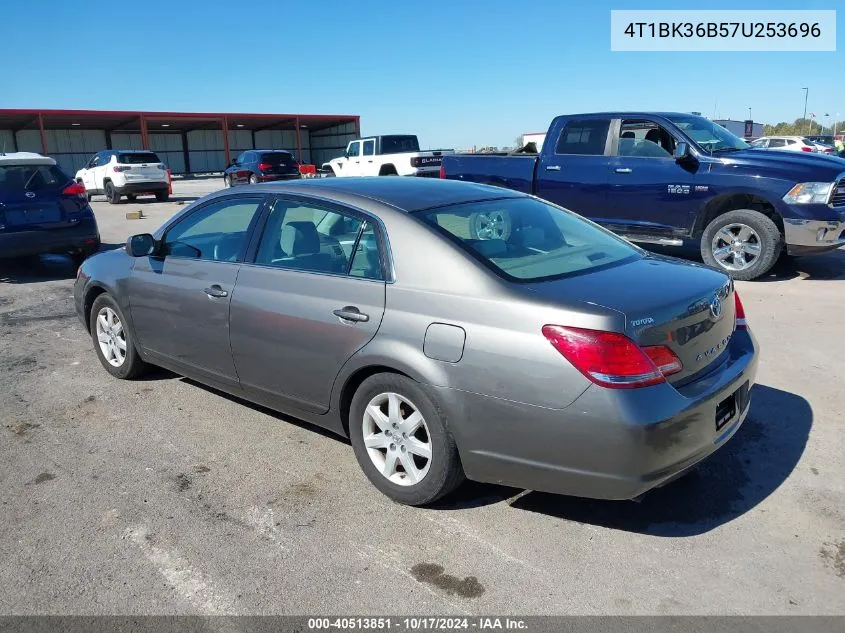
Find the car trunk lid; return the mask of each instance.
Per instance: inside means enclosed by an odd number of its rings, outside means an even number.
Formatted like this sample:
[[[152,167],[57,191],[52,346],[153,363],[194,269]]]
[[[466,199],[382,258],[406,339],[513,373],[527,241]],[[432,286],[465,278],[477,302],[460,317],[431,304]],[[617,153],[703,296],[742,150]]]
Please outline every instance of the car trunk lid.
[[[735,308],[732,282],[725,275],[706,267],[655,256],[649,256],[636,261],[583,275],[527,285],[531,292],[551,301],[575,297],[587,303],[615,310],[625,315],[625,334],[640,346],[667,346],[682,361],[683,369],[666,379],[672,383],[686,383],[707,372],[713,363],[723,358],[735,327]]]

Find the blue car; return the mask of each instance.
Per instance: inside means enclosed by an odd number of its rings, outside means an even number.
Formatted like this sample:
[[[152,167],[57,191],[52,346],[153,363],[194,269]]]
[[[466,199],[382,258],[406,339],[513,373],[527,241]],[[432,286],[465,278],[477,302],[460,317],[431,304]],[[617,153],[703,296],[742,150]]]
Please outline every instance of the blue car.
[[[60,169],[52,158],[33,153],[20,152],[0,155],[0,258],[12,258],[48,254],[68,254],[77,264],[98,250],[101,241],[95,216],[88,202],[85,188]]]

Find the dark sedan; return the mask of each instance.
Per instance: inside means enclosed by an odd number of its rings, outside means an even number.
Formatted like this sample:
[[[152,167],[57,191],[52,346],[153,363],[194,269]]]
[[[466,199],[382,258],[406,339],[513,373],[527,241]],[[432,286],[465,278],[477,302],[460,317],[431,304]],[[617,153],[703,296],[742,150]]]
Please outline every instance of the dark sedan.
[[[12,258],[54,253],[69,255],[78,263],[99,248],[100,238],[96,220],[88,201],[85,188],[58,167],[54,159],[33,153],[19,152],[0,155],[0,258]]]
[[[731,279],[714,269],[650,254],[575,214],[534,197],[495,187],[432,179],[343,178],[225,189],[191,204],[154,233],[132,236],[124,249],[99,254],[82,265],[74,290],[76,308],[104,368],[116,378],[134,378],[151,363],[348,436],[363,472],[380,491],[403,504],[426,504],[453,490],[464,478],[593,498],[631,499],[682,474],[728,442],[747,416],[757,363],[757,347]]]
[[[229,187],[240,184],[267,182],[281,180],[297,179],[301,177],[299,164],[291,152],[280,150],[250,150],[240,154],[224,172],[224,187]]]

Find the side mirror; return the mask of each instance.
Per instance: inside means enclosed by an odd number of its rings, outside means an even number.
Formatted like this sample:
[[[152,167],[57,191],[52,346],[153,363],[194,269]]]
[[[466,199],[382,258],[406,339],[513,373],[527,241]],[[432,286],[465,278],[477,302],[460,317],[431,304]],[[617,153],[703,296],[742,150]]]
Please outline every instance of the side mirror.
[[[674,150],[673,157],[676,161],[680,161],[686,158],[690,155],[689,145],[684,142],[678,142]]]
[[[127,253],[132,257],[143,257],[152,255],[155,250],[156,244],[152,235],[148,234],[139,234],[130,237],[127,241],[126,248]]]

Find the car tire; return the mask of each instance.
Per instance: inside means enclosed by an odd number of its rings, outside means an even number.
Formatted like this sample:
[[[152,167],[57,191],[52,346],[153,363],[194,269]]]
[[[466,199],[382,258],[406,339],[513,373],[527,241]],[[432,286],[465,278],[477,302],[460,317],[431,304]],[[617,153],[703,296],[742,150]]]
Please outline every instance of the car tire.
[[[255,174],[251,174],[249,178],[249,183],[252,184],[256,184],[258,183],[258,179],[256,175]]]
[[[168,201],[169,197],[169,191],[159,191],[155,192],[155,197],[158,202],[164,202]]]
[[[478,212],[471,215],[469,219],[469,223],[470,235],[472,239],[483,240],[490,240],[495,239],[508,240],[511,234],[512,224],[510,215],[505,211],[492,211],[490,212]]]
[[[420,384],[401,374],[382,373],[367,378],[358,388],[352,400],[349,415],[349,433],[354,452],[360,466],[371,483],[384,494],[396,502],[413,506],[426,505],[450,493],[464,481],[464,475],[455,441],[444,420],[441,411]],[[402,422],[413,423],[414,418],[419,427],[407,427],[406,437],[402,435]],[[394,406],[399,415],[393,417],[396,427],[391,421],[390,412]],[[382,412],[375,417],[370,413],[372,407]],[[413,473],[404,468],[409,459]]]
[[[95,351],[101,363],[108,373],[117,378],[131,380],[141,375],[149,367],[138,355],[131,332],[120,308],[111,295],[104,293],[96,298],[92,306],[89,322],[89,326]],[[109,337],[101,342],[100,338],[103,333]],[[105,323],[97,324],[101,317],[105,318]],[[125,350],[119,349],[122,342]],[[108,357],[105,349],[110,349]],[[111,332],[112,336],[108,336],[107,332]]]
[[[111,204],[119,204],[121,196],[116,189],[111,181],[107,181],[104,185],[104,191],[107,201]]]
[[[777,226],[772,219],[758,211],[750,209],[738,209],[719,215],[709,223],[702,234],[700,249],[702,258],[705,264],[728,274],[735,280],[746,281],[755,279],[767,273],[777,261],[783,248],[783,238]]]

